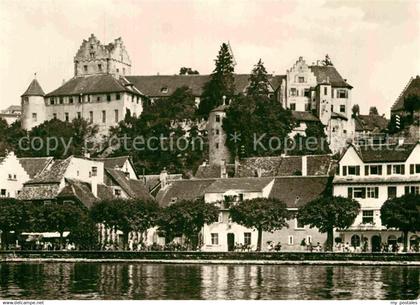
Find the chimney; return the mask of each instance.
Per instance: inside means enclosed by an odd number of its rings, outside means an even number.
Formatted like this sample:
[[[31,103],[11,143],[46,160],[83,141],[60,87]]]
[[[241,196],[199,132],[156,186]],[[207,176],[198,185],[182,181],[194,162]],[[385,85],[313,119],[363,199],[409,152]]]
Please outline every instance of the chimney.
[[[302,156],[302,168],[301,173],[302,171],[302,176],[307,176],[307,156]]]
[[[221,176],[219,177],[223,178],[227,178],[226,162],[226,160],[222,160],[220,166],[221,167],[220,170],[221,173],[220,174]]]
[[[164,168],[161,172],[159,178],[161,185],[161,189],[165,189],[168,184],[168,171],[167,173],[166,168]]]
[[[92,181],[91,184],[91,190],[92,194],[96,197],[98,197],[98,191],[97,193],[98,186],[96,181]]]

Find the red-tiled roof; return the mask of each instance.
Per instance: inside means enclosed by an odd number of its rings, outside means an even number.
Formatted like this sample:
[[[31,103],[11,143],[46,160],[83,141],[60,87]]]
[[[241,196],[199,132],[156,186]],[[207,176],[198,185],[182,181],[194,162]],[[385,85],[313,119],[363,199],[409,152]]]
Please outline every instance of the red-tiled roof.
[[[310,112],[304,111],[292,111],[292,115],[295,120],[299,122],[303,121],[304,122],[318,122],[320,121],[319,118]]]
[[[29,158],[18,158],[19,162],[27,173],[32,180],[36,175],[37,175],[44,171],[53,160],[53,157],[39,157],[31,158],[27,157]]]
[[[334,66],[323,66],[315,65],[310,67],[311,70],[315,75],[318,83],[324,83],[328,82],[330,83],[332,87],[339,87],[352,88],[352,86],[350,85],[343,79]]]
[[[106,171],[112,178],[130,197],[139,199],[148,200],[152,199],[152,197],[149,193],[143,181],[139,180],[128,179],[125,173],[119,170],[111,169],[107,168]]]
[[[286,204],[288,208],[300,208],[309,202],[321,196],[326,190],[328,185],[331,181],[331,177],[325,176],[306,176],[302,177],[295,176],[297,177],[276,177],[271,191],[269,197],[277,199],[282,201]]]
[[[45,94],[40,85],[37,79],[33,79],[26,91],[22,94],[22,98],[24,96],[44,96]]]
[[[397,111],[404,110],[404,98],[410,95],[415,95],[420,96],[420,77],[418,74],[415,78],[411,78],[409,82],[400,95],[396,100],[391,109],[391,111]]]
[[[179,180],[173,181],[165,188],[160,190],[155,198],[161,207],[165,207],[169,205],[173,200],[192,200],[197,199],[203,196],[206,190],[211,184],[215,182],[215,179],[192,179],[188,180]]]
[[[118,92],[124,92],[139,93],[128,86],[124,85],[128,83],[122,78],[117,79],[113,76],[109,74],[100,74],[98,75],[92,75],[75,77],[71,79],[55,90],[47,94],[46,96],[66,96],[70,95],[91,94],[107,93]]]
[[[144,94],[151,97],[166,97],[171,95],[178,88],[184,87],[184,86],[189,88],[194,96],[202,96],[204,86],[209,80],[211,75],[151,75],[149,76],[126,76],[127,79],[138,89]],[[234,74],[235,92],[237,94],[244,92],[249,83],[250,74]],[[269,75],[269,81],[273,89],[276,90],[279,86],[285,77],[284,75],[273,76]]]
[[[365,163],[390,162],[405,162],[410,155],[414,148],[419,143],[415,144],[407,143],[408,144],[397,145],[399,144],[381,145],[372,145],[360,146],[358,149],[353,146],[349,146],[356,149],[356,151]]]
[[[25,183],[25,185],[34,184],[57,183],[61,182],[61,181],[64,177],[64,175],[71,161],[72,157],[73,156],[71,156],[64,160],[56,160],[48,170],[43,171],[33,179]]]
[[[368,132],[380,132],[384,130],[388,127],[388,121],[385,117],[378,115],[374,115],[370,114],[372,115],[358,115],[355,119],[355,130],[359,132],[365,131]]]
[[[90,208],[98,199],[92,194],[90,184],[80,181],[72,179],[66,179],[66,185],[57,196],[57,198],[65,199],[70,198],[75,198],[79,200],[86,208]]]

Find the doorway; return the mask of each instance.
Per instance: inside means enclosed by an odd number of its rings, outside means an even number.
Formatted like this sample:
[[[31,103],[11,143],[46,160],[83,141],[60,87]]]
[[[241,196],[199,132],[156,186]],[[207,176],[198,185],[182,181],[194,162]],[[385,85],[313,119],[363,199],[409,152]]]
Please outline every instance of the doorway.
[[[374,235],[373,237],[372,235],[371,242],[372,248],[372,252],[380,252],[381,250],[381,237],[378,235]]]
[[[235,245],[235,237],[234,233],[228,233],[227,235],[227,239],[228,251],[234,251]]]

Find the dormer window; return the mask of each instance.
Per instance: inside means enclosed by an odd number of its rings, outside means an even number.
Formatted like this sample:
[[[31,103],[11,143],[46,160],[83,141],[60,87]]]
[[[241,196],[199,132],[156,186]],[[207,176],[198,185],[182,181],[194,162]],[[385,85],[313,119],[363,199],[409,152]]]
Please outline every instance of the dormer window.
[[[168,88],[166,87],[162,87],[161,89],[161,93],[166,93],[164,94],[168,93]]]

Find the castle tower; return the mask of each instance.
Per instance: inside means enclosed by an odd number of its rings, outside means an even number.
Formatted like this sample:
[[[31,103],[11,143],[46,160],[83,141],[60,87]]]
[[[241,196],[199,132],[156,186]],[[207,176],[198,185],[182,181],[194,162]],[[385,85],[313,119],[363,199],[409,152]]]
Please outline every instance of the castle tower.
[[[125,76],[131,74],[131,61],[121,38],[114,39],[114,41],[104,46],[92,33],[88,40],[83,40],[82,44],[74,58],[74,76],[81,76],[99,74],[112,74],[116,76]]]
[[[25,92],[21,96],[22,116],[21,120],[22,128],[26,130],[30,130],[34,127],[43,123],[46,119],[46,106],[44,100],[44,92],[36,78],[34,78]]]
[[[220,165],[225,163],[229,163],[230,159],[230,154],[228,149],[225,143],[226,141],[226,134],[222,127],[223,123],[223,119],[226,115],[226,111],[227,105],[220,105],[211,111],[209,115],[207,128],[208,128],[209,154],[209,161],[210,165]]]

